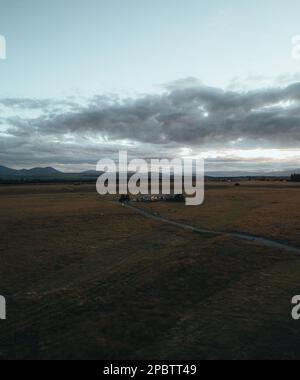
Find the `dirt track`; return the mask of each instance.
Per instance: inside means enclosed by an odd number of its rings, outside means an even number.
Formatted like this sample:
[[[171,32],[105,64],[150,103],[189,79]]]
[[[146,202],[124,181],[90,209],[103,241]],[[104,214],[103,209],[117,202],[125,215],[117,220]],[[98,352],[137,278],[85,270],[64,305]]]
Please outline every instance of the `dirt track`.
[[[279,249],[291,252],[300,254],[300,248],[295,247],[287,244],[282,243],[263,237],[249,235],[242,232],[233,232],[217,231],[201,228],[178,222],[172,220],[152,213],[148,211],[143,210],[139,208],[128,204],[124,204],[124,206],[130,209],[135,211],[141,215],[147,218],[165,223],[167,223],[185,230],[190,230],[194,232],[207,234],[228,236],[244,240],[251,241],[255,243],[273,248]]]

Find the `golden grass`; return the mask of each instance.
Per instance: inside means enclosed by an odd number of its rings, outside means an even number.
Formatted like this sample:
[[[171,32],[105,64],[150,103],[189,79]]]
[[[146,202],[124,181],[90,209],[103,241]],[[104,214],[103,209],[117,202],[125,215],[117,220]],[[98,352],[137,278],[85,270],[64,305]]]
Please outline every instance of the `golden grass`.
[[[300,256],[228,238],[207,236],[181,230],[174,227],[145,219],[112,201],[111,197],[99,197],[91,186],[56,186],[0,188],[0,231],[1,235],[0,256],[0,294],[6,296],[8,305],[8,320],[0,324],[0,358],[45,359],[118,359],[247,358],[299,358],[300,346],[297,341],[300,325],[290,319],[290,300],[299,290]],[[286,188],[276,190],[234,188],[220,189],[207,190],[207,200],[203,208],[186,208],[182,205],[160,204],[145,206],[153,208],[160,207],[160,212],[209,227],[247,229],[258,229],[257,222],[250,226],[256,210],[262,216],[266,211],[283,221],[284,207],[277,204]],[[297,242],[296,225],[286,221],[291,227],[289,239]],[[262,233],[277,229],[274,221],[271,227],[261,221]],[[296,190],[291,189],[284,202],[296,201]],[[268,221],[273,219],[266,215]]]
[[[289,242],[293,244],[300,245],[300,225],[299,221],[300,209],[300,186],[287,183],[242,182],[240,187],[234,187],[234,184],[216,185],[207,185],[204,205],[197,207],[187,207],[183,204],[179,204],[175,205],[166,203],[152,204],[140,204],[144,207],[160,214],[171,218],[198,226],[219,230],[230,231],[239,231],[251,234]]]

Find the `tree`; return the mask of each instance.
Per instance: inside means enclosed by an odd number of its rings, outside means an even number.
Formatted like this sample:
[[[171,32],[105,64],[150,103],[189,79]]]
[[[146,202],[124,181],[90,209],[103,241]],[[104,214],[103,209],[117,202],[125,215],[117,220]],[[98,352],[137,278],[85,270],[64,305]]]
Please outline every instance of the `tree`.
[[[120,199],[119,200],[120,203],[123,203],[130,202],[130,196],[128,195],[121,195]]]
[[[292,174],[291,177],[291,182],[300,182],[300,174]]]

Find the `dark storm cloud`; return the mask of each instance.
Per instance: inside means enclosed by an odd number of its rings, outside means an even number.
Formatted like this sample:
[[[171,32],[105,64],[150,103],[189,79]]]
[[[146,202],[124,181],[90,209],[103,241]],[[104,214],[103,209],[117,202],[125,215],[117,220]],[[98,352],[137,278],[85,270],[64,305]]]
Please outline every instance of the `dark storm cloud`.
[[[256,146],[279,147],[298,147],[300,140],[300,82],[285,88],[271,88],[241,93],[203,86],[200,82],[192,78],[167,84],[165,92],[159,95],[149,95],[134,99],[121,100],[112,96],[101,96],[92,98],[85,107],[73,102],[63,102],[59,105],[57,101],[21,99],[2,99],[0,103],[6,107],[29,109],[40,109],[41,115],[35,118],[25,118],[20,111],[13,117],[2,117],[1,124],[9,126],[4,135],[0,135],[2,142],[0,158],[8,152],[8,148],[12,145],[18,154],[42,156],[42,152],[55,153],[63,161],[67,161],[70,153],[77,154],[76,158],[71,155],[70,160],[86,155],[91,157],[99,137],[103,144],[125,140],[135,142],[148,147],[149,153],[153,153],[153,147],[173,153],[176,147],[211,147],[220,148],[233,147],[252,148]],[[65,141],[67,135],[73,136],[73,142]],[[60,144],[54,144],[55,138]],[[94,149],[88,149],[92,144]]]
[[[300,110],[299,106],[300,94],[300,84],[296,84],[284,89],[271,89],[254,91],[247,93],[227,92],[220,89],[198,86],[184,86],[179,82],[177,87],[174,83],[173,90],[161,95],[146,96],[140,99],[120,101],[114,104],[103,101],[99,104],[92,101],[89,106],[79,111],[56,114],[49,113],[29,122],[22,120],[10,120],[10,123],[20,129],[24,126],[31,129],[40,134],[87,133],[100,134],[108,139],[119,140],[127,139],[145,143],[164,144],[168,143],[189,144],[207,144],[218,145],[220,141],[225,143],[239,139],[263,139],[269,142],[276,141],[287,143],[300,140]],[[291,101],[290,107],[284,107],[279,103]]]

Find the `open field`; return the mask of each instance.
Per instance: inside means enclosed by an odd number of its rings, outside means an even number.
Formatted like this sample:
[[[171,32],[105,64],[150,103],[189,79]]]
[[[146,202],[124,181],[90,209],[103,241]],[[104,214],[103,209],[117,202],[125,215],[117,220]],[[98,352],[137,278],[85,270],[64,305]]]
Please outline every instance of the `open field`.
[[[170,204],[166,203],[140,204],[145,208],[178,221],[189,223],[196,226],[219,230],[230,231],[238,231],[279,240],[300,246],[300,225],[299,221],[300,205],[300,184],[289,183],[285,182],[241,182],[241,187],[235,187],[233,183],[225,184],[210,183],[206,184],[205,202],[201,207],[186,207],[183,203],[174,207]]]
[[[195,233],[144,218],[133,211],[121,206],[110,197],[99,197],[92,185],[59,185],[0,186],[0,294],[6,297],[8,320],[0,322],[0,358],[47,359],[181,359],[292,359],[300,357],[300,323],[291,319],[291,298],[300,292],[300,255],[227,237]],[[182,204],[139,204],[139,206],[173,219],[208,228],[247,232],[300,246],[300,228],[298,220],[300,209],[300,187],[285,183],[244,183],[239,188],[229,184],[208,184],[205,203],[202,207],[186,207]]]

